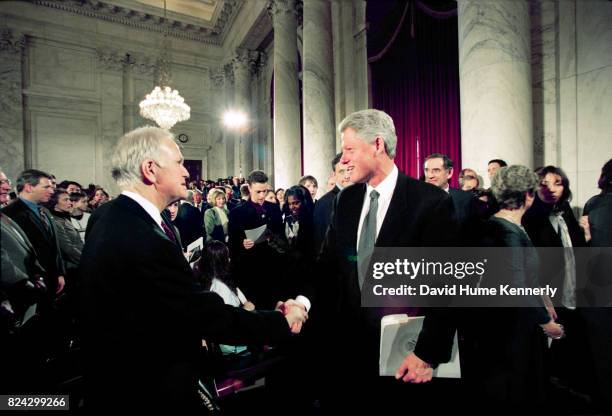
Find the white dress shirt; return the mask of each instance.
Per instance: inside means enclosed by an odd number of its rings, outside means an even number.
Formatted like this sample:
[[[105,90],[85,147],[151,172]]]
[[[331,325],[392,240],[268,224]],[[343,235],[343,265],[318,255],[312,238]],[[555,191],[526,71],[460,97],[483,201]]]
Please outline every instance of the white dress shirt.
[[[392,170],[382,182],[375,187],[373,187],[368,184],[366,190],[357,232],[357,243],[356,247],[359,247],[359,243],[362,226],[370,206],[370,192],[375,189],[379,193],[378,202],[378,208],[376,218],[376,238],[377,238],[390,204],[391,199],[397,183],[398,175],[398,169],[395,164]]]
[[[121,194],[132,199],[137,203],[153,218],[155,222],[165,234],[164,228],[161,225],[162,219],[161,215],[157,207],[150,201],[139,194],[129,191],[123,191]]]

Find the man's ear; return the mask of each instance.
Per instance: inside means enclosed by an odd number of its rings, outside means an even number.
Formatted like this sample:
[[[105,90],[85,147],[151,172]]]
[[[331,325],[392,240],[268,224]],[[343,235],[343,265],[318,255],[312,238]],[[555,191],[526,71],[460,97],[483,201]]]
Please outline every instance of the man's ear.
[[[454,171],[455,170],[451,167],[449,170],[448,180],[449,179],[451,179],[453,175]]]
[[[377,152],[378,151],[380,150],[381,153],[384,152],[386,153],[385,144],[384,139],[383,139],[380,137],[376,137],[375,142]]]
[[[151,159],[147,159],[142,162],[140,167],[141,169],[141,173],[143,177],[143,180],[148,186],[156,181],[156,166],[155,162]]]

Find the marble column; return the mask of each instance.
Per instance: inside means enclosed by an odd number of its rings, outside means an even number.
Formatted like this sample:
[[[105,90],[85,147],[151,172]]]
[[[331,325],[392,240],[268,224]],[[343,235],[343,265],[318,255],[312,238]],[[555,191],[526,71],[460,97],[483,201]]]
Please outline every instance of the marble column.
[[[113,194],[119,193],[119,189],[108,173],[111,169],[111,161],[115,146],[118,140],[124,133],[124,125],[123,84],[126,53],[120,50],[111,50],[103,49],[97,51],[97,73],[101,87],[99,123],[98,131],[94,134],[98,137],[95,141],[95,157],[94,182],[101,185]]]
[[[227,166],[227,148],[226,144],[227,136],[227,130],[221,123],[217,123],[216,128],[213,128],[213,136],[210,141],[211,147],[206,153],[207,174],[209,179],[213,179],[221,177],[226,177],[233,173],[233,166]],[[212,100],[216,108],[226,108],[225,75],[223,68],[216,68],[209,72],[211,90],[208,99]]]
[[[235,154],[235,144],[237,140],[236,134],[235,134],[224,127],[225,131],[224,135],[224,139],[226,151],[226,164],[228,172],[228,176],[236,176],[240,173],[236,168],[239,163],[237,160],[237,154]],[[234,79],[233,66],[231,63],[223,66],[224,80],[224,93],[225,91],[224,101],[226,105],[225,109],[233,108],[234,94]]]
[[[247,115],[248,123],[247,127],[237,134],[235,146],[235,170],[236,174],[242,173],[245,178],[253,169],[253,163],[252,126],[254,119],[250,104],[251,100],[251,81],[252,67],[254,64],[254,51],[250,51],[245,49],[239,49],[236,54],[233,60],[234,80],[234,110],[242,111]]]
[[[134,75],[133,71],[134,61],[132,57],[127,53],[123,68],[123,126],[124,134],[134,129]]]
[[[495,158],[505,159],[509,164],[520,164],[533,167],[533,141],[530,32],[529,2],[521,0],[494,2],[458,0],[459,62],[461,101],[462,151],[462,166],[475,169],[485,177],[488,160]]]
[[[367,50],[366,21],[366,0],[359,0],[354,3],[355,10],[354,14],[353,33],[355,51],[354,58],[355,82],[355,107],[357,111],[369,108],[369,90],[368,73]]]
[[[273,0],[269,7],[273,22],[274,34],[274,49],[273,56],[274,78],[274,105],[273,124],[274,146],[274,186],[284,188],[297,184],[301,175],[300,111],[299,100],[297,30],[295,0]]]
[[[10,180],[14,181],[18,175],[26,166],[31,168],[31,163],[25,163],[32,151],[25,146],[24,137],[24,104],[22,96],[22,71],[26,40],[25,36],[5,30],[0,33],[0,88],[4,91],[0,95],[0,134],[0,166]]]
[[[325,183],[331,171],[330,162],[335,157],[336,144],[334,103],[333,66],[331,20],[331,6],[329,0],[305,1],[303,11],[303,55],[304,59],[303,72],[304,173],[315,176],[320,184],[319,191],[320,196],[325,192]]]

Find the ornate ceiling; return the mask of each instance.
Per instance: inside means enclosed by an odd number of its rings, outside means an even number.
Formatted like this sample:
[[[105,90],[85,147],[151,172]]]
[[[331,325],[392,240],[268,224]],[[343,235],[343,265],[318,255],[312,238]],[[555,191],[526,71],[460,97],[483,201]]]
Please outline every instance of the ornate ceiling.
[[[225,37],[229,31],[239,10],[243,4],[245,0],[166,0],[166,18],[164,18],[164,0],[30,0],[35,4],[130,26],[140,29],[158,32],[168,31],[171,36],[217,45],[221,45]]]

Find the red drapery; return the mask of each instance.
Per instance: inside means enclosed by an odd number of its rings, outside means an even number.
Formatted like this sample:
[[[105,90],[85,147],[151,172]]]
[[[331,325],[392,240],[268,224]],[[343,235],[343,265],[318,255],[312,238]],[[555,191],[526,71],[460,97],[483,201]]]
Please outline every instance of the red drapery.
[[[379,19],[379,23],[387,26],[378,37],[372,36],[373,42],[368,41],[368,54],[373,56],[389,46],[384,55],[370,65],[373,107],[389,113],[394,121],[398,138],[396,161],[399,169],[410,176],[417,177],[423,173],[422,162],[427,155],[434,152],[446,154],[454,161],[455,169],[450,185],[457,188],[461,159],[459,90],[457,16],[446,17],[442,19],[428,16],[418,7],[411,6],[392,44],[388,45],[389,33],[394,33],[405,6],[400,3],[394,10],[386,10],[397,17]],[[380,16],[381,10],[371,10],[380,2],[368,2],[368,18],[371,31],[376,31],[376,25],[369,18]]]

